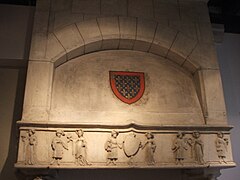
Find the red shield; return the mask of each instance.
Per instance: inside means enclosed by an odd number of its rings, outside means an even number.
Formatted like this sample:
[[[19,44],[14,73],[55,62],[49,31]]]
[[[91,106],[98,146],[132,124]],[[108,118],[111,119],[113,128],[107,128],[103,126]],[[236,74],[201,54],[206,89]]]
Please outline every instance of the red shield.
[[[118,98],[125,103],[130,104],[134,103],[139,100],[142,96],[144,92],[145,88],[144,75],[144,73],[140,72],[129,72],[115,71],[111,71],[109,72],[110,78],[110,83],[112,90],[117,97]]]

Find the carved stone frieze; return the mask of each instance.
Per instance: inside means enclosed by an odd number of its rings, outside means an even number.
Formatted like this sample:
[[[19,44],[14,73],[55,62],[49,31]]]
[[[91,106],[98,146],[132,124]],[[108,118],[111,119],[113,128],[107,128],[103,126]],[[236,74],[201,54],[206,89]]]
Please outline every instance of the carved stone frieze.
[[[148,131],[145,135],[147,139],[142,146],[142,149],[145,149],[145,162],[149,165],[154,165],[155,163],[154,154],[156,150],[156,146],[157,148],[155,141],[154,142],[154,137],[153,133],[149,132]]]
[[[87,160],[87,143],[84,137],[83,138],[84,132],[82,129],[77,129],[75,132],[77,136],[77,138],[72,138],[72,136],[70,135],[67,136],[68,142],[68,143],[71,142],[72,144],[72,153],[75,158],[75,162],[76,164],[81,166],[90,165],[90,164]]]
[[[35,134],[35,130],[33,129],[29,129],[26,134],[25,134],[21,136],[24,148],[24,150],[23,151],[25,164],[32,165],[36,164],[37,159],[36,156],[37,137]]]
[[[229,144],[228,138],[224,138],[224,136],[222,132],[218,132],[217,134],[217,138],[215,144],[216,142],[216,149],[218,157],[219,157],[220,163],[222,162],[227,163],[226,161],[225,161],[228,149],[228,142]]]
[[[183,161],[184,161],[186,154],[185,156],[185,151],[188,150],[187,143],[188,140],[184,137],[186,135],[182,132],[178,132],[176,139],[175,139],[173,144],[172,149],[175,155],[176,162],[177,166],[179,164],[183,165]]]
[[[114,164],[112,165],[116,165],[116,161],[118,160],[118,148],[122,148],[120,144],[117,141],[117,137],[119,133],[118,131],[113,130],[111,133],[111,137],[109,138],[108,139],[105,144],[105,149],[107,152],[107,165]]]
[[[125,127],[116,129],[102,127],[94,128],[86,126],[78,127],[74,128],[75,124],[71,127],[55,127],[47,128],[43,126],[36,126],[33,128],[22,126],[20,129],[21,138],[20,145],[20,150],[16,167],[39,167],[44,168],[48,167],[53,168],[111,168],[141,167],[162,168],[172,168],[206,167],[220,167],[218,166],[230,167],[235,165],[232,159],[231,151],[226,151],[230,146],[228,141],[229,135],[229,131],[216,131],[216,128],[212,129],[204,129],[198,130],[187,128],[179,128],[180,130],[165,127],[157,130],[144,128],[144,126],[140,128],[129,128]],[[216,140],[216,134],[218,135]]]
[[[201,139],[200,137],[200,133],[198,131],[194,131],[192,135],[193,137],[192,141],[191,141],[193,156],[194,158],[196,163],[200,164],[204,164],[205,163],[204,160],[204,143]]]
[[[68,147],[66,141],[65,143],[62,137],[63,136],[65,135],[63,130],[56,130],[56,136],[52,139],[51,146],[53,151],[52,160],[50,164],[52,165],[53,164],[56,162],[57,162],[57,165],[60,165],[60,161],[62,160],[64,153],[64,149],[68,150]]]

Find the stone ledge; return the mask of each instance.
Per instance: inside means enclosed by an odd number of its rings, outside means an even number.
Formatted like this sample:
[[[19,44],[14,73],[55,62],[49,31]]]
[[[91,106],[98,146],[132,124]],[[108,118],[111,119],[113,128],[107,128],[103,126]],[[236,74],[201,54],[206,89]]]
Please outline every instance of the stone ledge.
[[[197,165],[191,164],[177,165],[173,163],[159,163],[154,166],[147,165],[143,163],[143,165],[132,165],[132,166],[125,163],[120,163],[122,162],[117,163],[120,165],[112,166],[106,166],[105,163],[98,163],[98,165],[84,166],[77,166],[70,163],[62,164],[60,165],[62,166],[52,165],[47,165],[49,164],[43,165],[24,165],[21,163],[15,163],[14,167],[20,169],[195,169],[202,168],[200,169],[207,168],[232,168],[236,166],[236,163],[235,163],[231,161],[226,163],[229,163],[227,164],[217,164],[213,162],[210,163],[206,165]]]
[[[60,122],[40,121],[31,122],[21,121],[17,121],[17,125],[21,128],[25,129],[28,127],[40,127],[45,128],[43,127],[56,128],[106,128],[115,129],[113,128],[122,129],[130,128],[126,130],[126,131],[147,129],[145,130],[153,129],[157,131],[158,130],[181,130],[191,131],[195,130],[206,131],[230,131],[233,127],[234,126],[225,125],[227,126],[219,125],[154,125],[147,125],[131,123],[123,125],[112,125],[104,123],[105,124],[97,123],[99,124],[87,123],[72,123]],[[108,130],[106,131],[110,131],[112,130]]]

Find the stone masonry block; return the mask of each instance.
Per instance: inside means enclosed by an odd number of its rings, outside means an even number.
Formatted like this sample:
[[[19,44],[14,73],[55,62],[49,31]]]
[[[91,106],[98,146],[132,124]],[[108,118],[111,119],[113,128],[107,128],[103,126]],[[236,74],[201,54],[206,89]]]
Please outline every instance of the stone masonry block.
[[[159,0],[155,0],[153,1],[154,5],[154,15],[156,19],[163,18],[170,20],[180,20],[179,9],[179,7],[177,1],[167,1]]]
[[[55,36],[53,33],[49,33],[51,34],[48,34],[47,51],[46,54],[46,58],[51,61],[54,62],[58,60],[64,58],[62,59],[66,59],[66,52],[65,50],[59,41]]]
[[[77,26],[79,30],[79,31],[83,38],[85,43],[85,53],[90,52],[96,51],[101,49],[102,40],[102,36],[97,22],[96,19],[92,19],[90,20],[85,21],[78,23],[77,22]]]
[[[77,24],[73,24],[68,26],[67,26],[55,32],[55,34],[58,39],[66,51],[67,52],[67,56],[68,60],[78,56],[84,54],[84,42],[82,38],[76,25]]]
[[[33,118],[37,121],[47,118],[46,113],[47,109],[49,109],[50,105],[50,100],[52,81],[51,83],[53,72],[53,64],[49,62],[41,62],[29,61],[28,70],[27,74],[28,73],[25,92],[24,108],[23,115],[23,119],[28,120],[33,120]],[[36,115],[35,111],[36,112],[43,112],[45,109],[45,113]]]
[[[119,45],[119,37],[120,39],[119,30],[119,22],[117,17],[107,17],[105,18],[97,18],[98,24],[99,24],[100,32],[101,30],[103,40],[102,49],[117,49]]]
[[[197,31],[195,23],[184,21],[177,21],[171,20],[173,21],[169,21],[169,25],[170,27],[175,29],[183,33],[184,34],[185,34],[191,38],[197,40]]]
[[[187,59],[183,64],[183,66],[182,64],[183,68],[187,69],[190,73],[194,74],[197,70],[198,69],[201,67],[199,65],[192,62]]]
[[[177,30],[168,27],[161,24],[158,24],[158,25],[153,43],[150,49],[150,52],[155,54],[160,55],[164,57],[167,55],[168,50],[171,46],[176,36],[177,32]]]
[[[44,60],[45,58],[46,53],[47,37],[46,33],[33,33],[31,43],[30,55],[29,59],[32,60]]]
[[[37,1],[36,6],[36,12],[43,11],[49,11],[50,9],[51,4],[51,0],[40,0],[42,1]]]
[[[122,49],[132,49],[134,42],[136,38],[136,31],[137,25],[136,18],[126,17],[119,17],[120,35],[120,43],[119,48]]]
[[[35,14],[34,21],[34,25],[33,32],[38,33],[47,33],[48,29],[49,19],[49,12],[45,11],[36,11]]]
[[[83,21],[83,14],[77,13],[73,13],[69,11],[60,11],[62,12],[57,12],[55,13],[54,28],[55,30],[71,24],[76,23]]]
[[[153,8],[153,4],[152,2],[154,1],[148,0],[129,0],[128,3],[128,16],[137,17],[145,18],[148,19],[152,19],[154,16],[153,11],[154,13]]]
[[[134,50],[147,51],[149,50],[151,44],[152,44],[156,30],[157,26],[157,23],[154,21],[149,21],[141,19],[138,19],[137,24],[137,30],[136,41],[133,48]]]
[[[212,43],[214,42],[214,38],[213,33],[212,26],[210,22],[199,22],[196,24],[197,28],[197,32],[198,40],[201,42],[208,43]]]
[[[204,87],[207,106],[207,110],[208,114],[206,121],[207,119],[207,124],[227,124],[226,115],[225,101],[224,100],[222,84],[219,70],[202,70],[203,79],[203,83]]]
[[[127,0],[110,0],[112,1],[106,0],[101,0],[101,14],[104,15],[116,15],[127,16]]]
[[[198,64],[200,65],[202,69],[218,69],[219,67],[218,68],[217,56],[214,44],[204,43],[198,43],[196,47],[191,54],[190,53],[189,60],[193,63]]]
[[[84,20],[85,21],[95,19],[98,17],[100,17],[100,15],[94,14],[84,14],[83,18]]]
[[[103,39],[118,39],[119,37],[119,27],[118,18],[116,17],[108,17],[104,18],[97,18],[98,23],[100,28],[101,34],[102,32]]]
[[[73,0],[72,8],[72,12],[75,13],[93,14],[100,14],[100,0]]]
[[[185,60],[190,54],[192,52],[196,45],[197,41],[188,37],[182,33],[180,32],[179,32],[176,37],[175,41],[173,43],[167,56],[170,59],[174,61],[178,64],[182,65]]]
[[[49,23],[48,28],[48,33],[52,33],[54,30],[54,25],[55,17],[55,13],[54,12],[50,12],[49,16],[48,25]]]
[[[209,14],[208,9],[207,3],[206,2],[196,1],[179,1],[179,5],[180,11],[181,20],[190,22],[210,22]]]
[[[53,11],[62,11],[71,10],[72,5],[72,1],[70,0],[52,0],[52,4],[51,2],[52,8],[51,6],[52,10]]]

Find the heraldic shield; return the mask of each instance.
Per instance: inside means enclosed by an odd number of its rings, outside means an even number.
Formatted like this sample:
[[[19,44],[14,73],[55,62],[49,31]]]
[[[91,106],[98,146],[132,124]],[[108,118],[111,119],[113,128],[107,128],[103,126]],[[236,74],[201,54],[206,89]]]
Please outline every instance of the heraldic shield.
[[[134,103],[140,99],[144,93],[145,87],[144,73],[142,72],[131,72],[115,71],[111,71],[109,72],[110,80],[110,84],[113,92],[116,96],[119,99],[125,103],[130,104]]]

